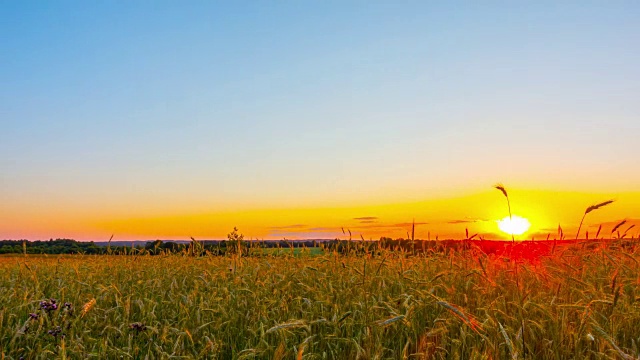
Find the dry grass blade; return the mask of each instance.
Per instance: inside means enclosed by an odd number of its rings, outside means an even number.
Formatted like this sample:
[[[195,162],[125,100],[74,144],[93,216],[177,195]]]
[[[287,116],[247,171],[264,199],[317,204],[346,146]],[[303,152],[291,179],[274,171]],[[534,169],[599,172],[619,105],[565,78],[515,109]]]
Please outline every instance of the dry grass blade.
[[[299,349],[297,353],[296,359],[298,360],[302,360],[305,348],[308,344],[310,340],[314,338],[317,335],[313,335],[308,337],[299,345]]]
[[[414,241],[415,237],[415,219],[413,219],[412,224],[411,236],[411,240]]]
[[[380,326],[385,326],[401,320],[405,318],[405,315],[400,315],[395,317],[381,321],[380,320],[377,324]]]
[[[480,325],[477,320],[470,315],[465,314],[461,310],[445,301],[438,301],[437,303],[442,306],[446,308],[457,317],[460,319],[474,331],[474,332],[479,333]]]
[[[517,353],[515,350],[512,342],[501,323],[499,321],[498,323],[500,330],[500,331],[504,338],[510,353],[512,359],[516,359],[518,358]]]
[[[277,331],[278,330],[284,329],[297,328],[306,326],[306,324],[302,321],[294,321],[292,322],[279,324],[267,330],[265,333],[266,334]]]
[[[611,235],[612,234],[617,230],[623,225],[627,222],[626,218],[625,220],[623,220],[615,226],[614,227],[611,231]]]
[[[635,358],[634,357],[630,355],[625,353],[616,343],[612,337],[609,334],[605,333],[607,332],[594,322],[593,324],[592,322],[592,328],[603,338],[614,348],[620,357],[626,360],[632,360]]]
[[[109,239],[108,242],[107,249],[107,253],[110,254],[111,252],[111,242],[114,236],[114,234],[112,234]]]
[[[630,230],[634,228],[635,226],[635,224],[633,224],[627,228],[624,232],[622,236],[622,238],[624,238]]]
[[[275,360],[280,360],[284,358],[286,354],[286,347],[284,342],[280,342],[274,353],[273,358]]]

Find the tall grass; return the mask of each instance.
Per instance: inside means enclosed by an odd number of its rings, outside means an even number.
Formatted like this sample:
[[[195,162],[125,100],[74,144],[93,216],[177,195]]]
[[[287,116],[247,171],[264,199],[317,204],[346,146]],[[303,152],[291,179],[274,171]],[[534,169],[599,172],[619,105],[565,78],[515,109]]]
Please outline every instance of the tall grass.
[[[512,222],[512,214],[509,197],[505,187],[501,184],[497,184],[493,186],[495,187],[494,188],[498,190],[505,196],[508,206],[509,217],[511,222]],[[512,242],[515,243],[515,238],[513,233],[511,234],[512,238]]]
[[[576,246],[560,246],[556,255],[521,263],[514,269],[507,259],[486,254],[474,247],[460,251],[428,251],[414,256],[411,252],[378,250],[375,254],[345,255],[327,251],[315,257],[308,254],[246,257],[236,255],[193,257],[184,255],[134,256],[36,256],[0,257],[0,359],[109,358],[326,359],[495,359],[528,357],[534,359],[583,358],[637,358],[640,354],[640,294],[636,285],[640,274],[640,253],[632,241],[617,240],[605,243],[589,243],[584,250]],[[51,311],[50,299],[55,299],[60,307]]]
[[[592,205],[588,207],[587,207],[580,222],[579,227],[576,234],[576,238],[574,239],[578,240],[580,232],[581,229],[586,215],[593,211],[594,211],[610,204],[614,202],[614,200],[609,200],[596,204]],[[601,230],[598,230],[598,234],[599,232]],[[596,237],[597,239],[597,234]]]

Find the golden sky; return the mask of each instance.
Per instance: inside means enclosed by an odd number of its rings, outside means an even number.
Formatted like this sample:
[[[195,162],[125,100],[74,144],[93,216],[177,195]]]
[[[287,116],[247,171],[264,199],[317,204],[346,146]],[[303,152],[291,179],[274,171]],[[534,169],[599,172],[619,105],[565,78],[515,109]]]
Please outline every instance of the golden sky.
[[[488,239],[509,239],[508,235],[499,230],[496,221],[508,216],[507,204],[501,193],[490,187],[485,191],[458,196],[411,202],[349,205],[285,207],[273,208],[255,206],[248,209],[230,209],[226,211],[190,211],[183,209],[162,212],[135,206],[116,208],[86,208],[81,211],[67,209],[63,206],[26,211],[21,214],[3,209],[4,226],[1,233],[6,238],[46,239],[50,237],[67,237],[82,240],[107,240],[112,233],[117,240],[186,239],[192,236],[198,239],[221,239],[236,226],[248,238],[258,239],[347,238],[349,229],[354,239],[378,239],[383,236],[395,238],[406,237],[414,220],[416,225],[416,238],[463,239],[467,228],[470,234],[478,234]],[[525,234],[516,237],[520,240],[535,238],[542,240],[549,234],[551,239],[556,237],[559,224],[568,238],[573,238],[586,207],[613,198],[614,203],[588,214],[582,231],[589,231],[592,238],[600,224],[604,225],[600,236],[608,237],[613,226],[622,220],[628,220],[623,229],[638,223],[640,211],[640,192],[610,193],[586,193],[565,191],[521,190],[508,188],[513,214],[529,219],[531,227]],[[637,236],[639,229],[634,227],[627,236]]]

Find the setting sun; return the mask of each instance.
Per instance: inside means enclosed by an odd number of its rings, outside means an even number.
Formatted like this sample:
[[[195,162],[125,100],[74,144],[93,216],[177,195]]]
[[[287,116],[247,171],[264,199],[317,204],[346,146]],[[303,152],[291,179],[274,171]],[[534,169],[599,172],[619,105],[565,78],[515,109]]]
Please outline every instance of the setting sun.
[[[498,221],[498,226],[500,230],[510,235],[521,235],[527,231],[530,227],[530,223],[528,219],[515,215],[514,214],[511,218],[507,216],[501,220]]]

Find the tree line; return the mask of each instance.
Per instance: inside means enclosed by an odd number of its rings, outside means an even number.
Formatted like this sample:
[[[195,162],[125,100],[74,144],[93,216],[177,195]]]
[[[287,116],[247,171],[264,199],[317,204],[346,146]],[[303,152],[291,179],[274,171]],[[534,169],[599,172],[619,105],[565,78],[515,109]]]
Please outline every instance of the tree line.
[[[242,256],[253,255],[262,253],[254,250],[276,248],[286,249],[303,248],[319,248],[340,253],[375,253],[381,249],[417,252],[423,252],[428,249],[435,250],[463,246],[460,242],[395,239],[383,237],[378,241],[340,240],[257,240],[245,241],[243,236],[236,228],[228,234],[226,240],[212,240],[198,241],[192,238],[191,242],[154,240],[143,243],[134,243],[130,246],[125,246],[120,243],[116,245],[109,243],[99,245],[92,241],[84,242],[63,238],[33,241],[23,240],[0,240],[0,254],[88,254],[92,255],[109,254],[143,254],[156,255],[161,254],[180,253],[193,256],[238,254]]]
[[[35,241],[21,240],[4,240],[0,241],[0,254],[77,254],[81,253],[88,254],[100,254],[105,253],[105,249],[97,245],[93,242],[81,242],[71,239],[50,239],[43,241],[39,240]]]

